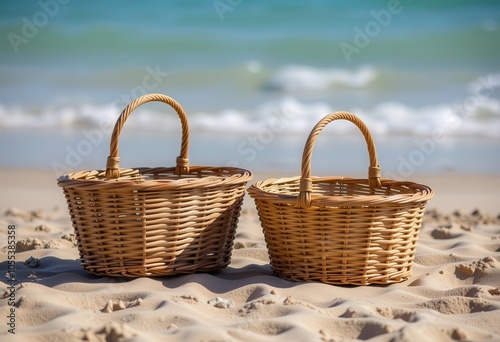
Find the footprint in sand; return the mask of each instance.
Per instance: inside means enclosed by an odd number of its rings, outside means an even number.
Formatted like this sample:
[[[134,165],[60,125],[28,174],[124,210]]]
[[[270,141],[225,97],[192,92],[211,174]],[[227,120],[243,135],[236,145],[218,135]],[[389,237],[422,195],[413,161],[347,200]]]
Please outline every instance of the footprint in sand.
[[[490,269],[499,267],[499,264],[493,257],[489,256],[474,262],[469,263],[464,263],[460,264],[455,267],[455,274],[461,278],[467,279],[473,276],[479,279],[486,275]]]
[[[374,321],[368,321],[363,327],[360,333],[358,337],[357,335],[357,339],[365,340],[370,339],[374,337],[386,334],[391,333],[395,330],[392,326],[387,324]]]
[[[480,312],[495,311],[499,310],[499,305],[491,301],[481,298],[474,298],[459,296],[450,296],[448,297],[434,299],[415,305],[417,308],[424,309],[430,309],[446,315],[463,315],[476,313]]]
[[[412,310],[409,311],[400,309],[388,308],[383,309],[379,308],[377,308],[377,312],[382,316],[386,317],[387,318],[398,319],[403,321],[413,323],[411,322],[416,322],[421,319],[421,318],[417,312]]]
[[[436,239],[450,239],[455,238],[459,236],[461,236],[460,230],[459,226],[458,228],[455,224],[450,224],[446,225],[443,225],[436,228],[431,232],[432,237]]]
[[[134,339],[138,335],[131,328],[126,325],[122,323],[112,322],[107,324],[99,330],[86,329],[82,329],[78,332],[74,332],[73,335],[78,338],[82,340],[89,341],[126,341]]]
[[[16,251],[17,253],[38,249],[54,249],[71,248],[77,246],[77,240],[75,234],[67,234],[55,240],[44,240],[37,238],[26,238],[21,240],[16,243]]]
[[[28,238],[20,240],[16,244],[16,252],[22,252],[37,249],[44,249],[48,245],[48,241],[39,239],[37,238]]]

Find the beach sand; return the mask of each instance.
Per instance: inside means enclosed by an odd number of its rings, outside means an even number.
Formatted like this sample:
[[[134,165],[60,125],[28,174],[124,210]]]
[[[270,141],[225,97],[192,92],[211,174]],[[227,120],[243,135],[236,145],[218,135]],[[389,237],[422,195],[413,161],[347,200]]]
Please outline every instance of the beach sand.
[[[0,304],[0,340],[5,341],[255,341],[334,341],[357,340],[388,341],[500,341],[500,234],[499,175],[483,176],[417,176],[411,180],[431,186],[437,194],[429,203],[419,240],[411,278],[402,283],[385,286],[337,286],[318,283],[292,282],[274,276],[269,265],[265,242],[253,201],[247,196],[238,227],[231,263],[226,270],[209,274],[196,274],[165,277],[126,279],[94,276],[83,271],[80,265],[76,243],[62,191],[56,184],[56,175],[51,171],[25,170],[0,170],[0,289],[3,294]],[[15,225],[16,251],[16,283],[7,278],[7,237],[9,225]],[[271,176],[263,173],[256,175],[251,183]],[[15,335],[8,332],[10,322],[14,322]],[[15,308],[15,320],[8,318],[11,308]],[[9,305],[10,300],[15,301],[15,307]]]

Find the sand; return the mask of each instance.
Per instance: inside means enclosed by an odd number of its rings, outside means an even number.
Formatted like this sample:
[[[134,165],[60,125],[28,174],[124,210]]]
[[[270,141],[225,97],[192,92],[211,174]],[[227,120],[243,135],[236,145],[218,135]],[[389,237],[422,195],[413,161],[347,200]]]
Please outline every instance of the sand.
[[[500,341],[500,207],[499,202],[500,176],[421,176],[411,179],[432,186],[437,196],[429,203],[419,240],[411,278],[406,282],[385,286],[337,286],[318,283],[292,282],[274,276],[268,262],[267,250],[253,202],[247,197],[237,232],[231,264],[226,270],[209,274],[196,274],[154,278],[126,279],[94,276],[83,271],[80,265],[76,243],[62,193],[55,183],[55,175],[50,171],[20,170],[0,170],[0,290],[3,295],[0,301],[0,340],[5,341],[331,341],[362,340],[383,341]],[[8,279],[8,241],[9,225],[15,225],[16,248],[16,282]],[[268,178],[264,175],[256,175],[256,179]],[[15,308],[14,319],[8,317]],[[15,334],[9,333],[13,323]]]

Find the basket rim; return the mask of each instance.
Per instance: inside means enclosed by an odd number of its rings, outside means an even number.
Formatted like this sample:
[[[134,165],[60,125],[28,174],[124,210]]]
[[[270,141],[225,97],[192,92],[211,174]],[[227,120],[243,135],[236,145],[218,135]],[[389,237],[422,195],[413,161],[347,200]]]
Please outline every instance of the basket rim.
[[[401,186],[408,189],[408,193],[401,193],[394,195],[376,195],[350,196],[331,196],[312,193],[311,200],[311,207],[338,206],[343,206],[362,205],[369,206],[389,204],[406,204],[411,203],[426,202],[434,197],[434,192],[429,186],[409,181],[401,181],[381,178],[381,186]],[[300,195],[285,194],[268,191],[264,188],[270,185],[288,184],[292,183],[299,184],[301,176],[293,176],[295,177],[271,178],[263,181],[259,181],[249,187],[247,191],[252,198],[257,201],[262,200],[275,203],[297,205],[297,197]],[[311,176],[312,184],[321,182],[354,183],[354,182],[361,183],[370,184],[370,179],[354,178],[339,176],[317,177]]]
[[[253,175],[251,171],[245,169],[234,167],[202,166],[190,165],[190,174],[195,174],[204,170],[228,172],[228,175],[217,176],[213,175],[189,178],[185,177],[181,177],[175,174],[176,167],[148,167],[120,168],[120,173],[127,174],[133,172],[137,172],[141,174],[157,172],[171,172],[173,177],[178,177],[180,178],[146,180],[105,178],[106,170],[87,170],[68,173],[60,176],[57,180],[58,186],[64,188],[80,188],[83,190],[97,190],[101,189],[120,190],[135,190],[152,188],[159,190],[177,188],[189,189],[241,184],[246,183],[252,179]],[[86,177],[94,177],[102,174],[102,179],[86,179]]]

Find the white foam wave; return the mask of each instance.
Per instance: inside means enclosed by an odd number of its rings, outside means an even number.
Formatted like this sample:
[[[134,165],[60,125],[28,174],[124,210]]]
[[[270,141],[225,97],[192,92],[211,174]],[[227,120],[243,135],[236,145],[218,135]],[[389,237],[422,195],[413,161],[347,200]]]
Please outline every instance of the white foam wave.
[[[371,108],[345,108],[361,117],[374,135],[386,135],[431,136],[442,133],[448,136],[457,136],[500,137],[500,100],[492,98],[485,98],[478,102],[468,101],[458,104],[445,104],[416,108],[397,102],[383,102]],[[193,131],[203,131],[221,134],[252,134],[269,130],[286,135],[307,135],[315,124],[325,115],[338,109],[324,102],[302,102],[293,97],[285,97],[279,100],[268,102],[252,110],[226,109],[219,112],[206,112],[188,113],[190,126]],[[29,108],[0,106],[0,128],[27,128],[80,129],[88,127],[96,127],[110,132],[117,119],[121,109],[112,104],[102,106],[86,105],[75,107],[46,108],[36,111]],[[174,115],[167,115],[144,109],[139,109],[142,113],[136,113],[127,120],[126,130],[179,131],[179,119]],[[351,134],[357,129],[352,125],[337,125],[336,134]]]
[[[376,72],[372,67],[366,66],[362,66],[357,70],[353,71],[342,69],[331,68],[325,69],[302,65],[287,65],[277,71],[272,76],[267,85],[270,88],[289,92],[312,91],[324,90],[337,85],[354,88],[361,88],[365,87],[373,81],[376,77]]]
[[[18,106],[8,107],[0,105],[0,127],[11,128],[71,128],[87,126],[100,126],[116,120],[116,114],[118,110],[115,105],[110,104],[101,106],[96,106],[88,104],[76,107],[63,106],[65,107],[50,107],[38,109],[30,108],[22,108]]]
[[[233,109],[223,111],[219,113],[208,113],[204,112],[196,115],[190,124],[194,129],[204,130],[212,132],[226,132],[254,133],[269,129],[289,134],[303,133],[305,127],[310,127],[311,122],[317,121],[327,113],[332,112],[331,106],[323,102],[307,103],[303,103],[292,97],[285,97],[285,98],[267,103],[261,106],[254,111],[250,112],[240,111]]]

